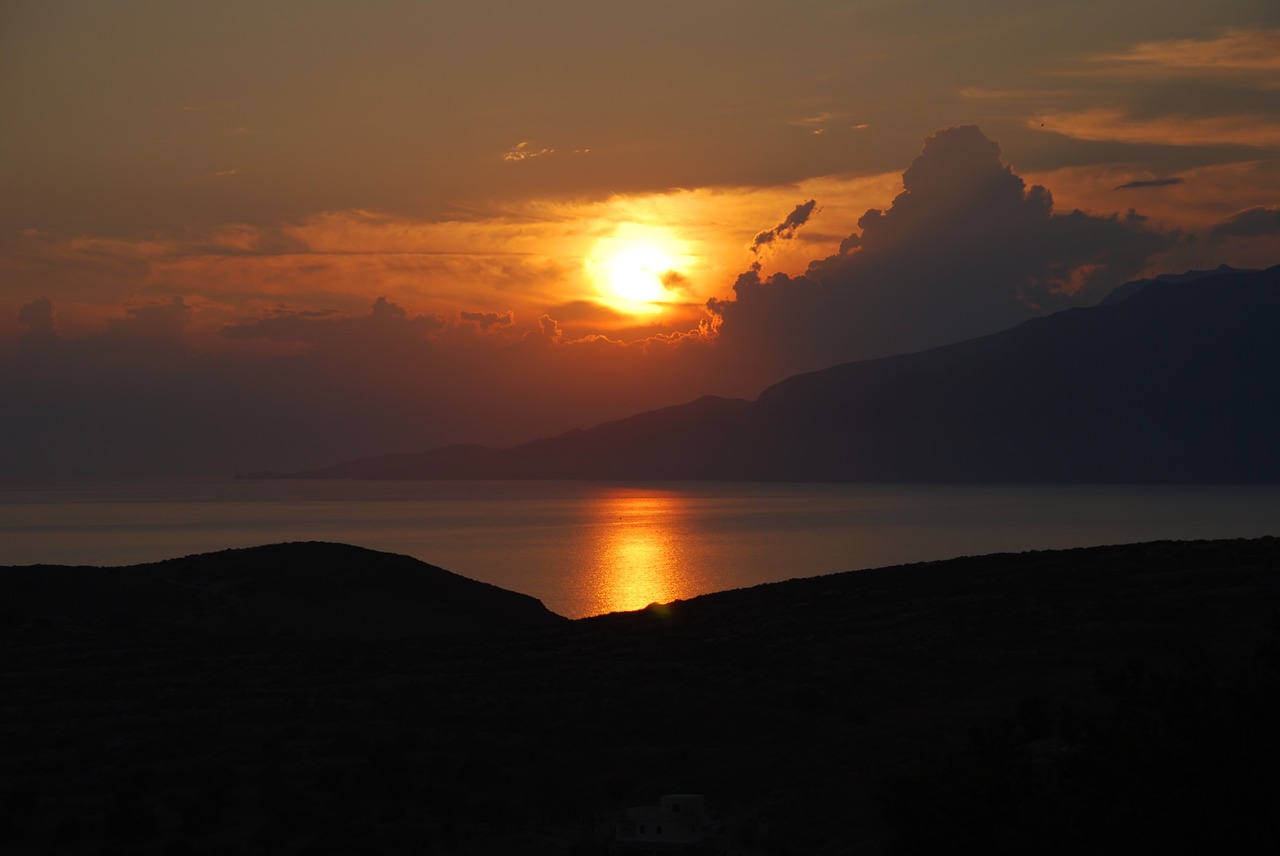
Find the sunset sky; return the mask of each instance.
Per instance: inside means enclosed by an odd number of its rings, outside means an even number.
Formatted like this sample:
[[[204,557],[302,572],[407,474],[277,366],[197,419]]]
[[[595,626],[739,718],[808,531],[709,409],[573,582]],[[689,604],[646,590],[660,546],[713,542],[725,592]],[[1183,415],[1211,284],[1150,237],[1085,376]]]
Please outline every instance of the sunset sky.
[[[1266,267],[1280,262],[1280,8],[1274,1],[1042,2],[907,0],[433,2],[317,0],[0,2],[0,478],[18,480],[240,471],[303,466],[456,442],[508,444],[710,394],[751,397],[779,378],[845,361],[911,351],[1003,329],[1037,314],[1096,302],[1116,285],[1141,276],[1219,266]]]

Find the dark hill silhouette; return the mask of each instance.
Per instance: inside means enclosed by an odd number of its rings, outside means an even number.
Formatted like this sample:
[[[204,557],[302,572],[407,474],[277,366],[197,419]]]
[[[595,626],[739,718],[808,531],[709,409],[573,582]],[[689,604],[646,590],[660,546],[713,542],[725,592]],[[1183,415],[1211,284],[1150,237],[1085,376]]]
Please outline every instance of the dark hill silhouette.
[[[547,610],[537,599],[463,577],[406,556],[333,543],[297,542],[207,553],[121,568],[33,566],[2,569],[7,608],[88,628],[104,622],[133,628],[157,624],[235,634],[286,633],[312,638],[427,636],[463,632],[490,632],[551,625],[566,620]]]
[[[1280,266],[1263,271],[1220,270],[1160,279],[1121,290],[1098,306],[1064,311],[992,335],[914,354],[850,363],[788,379],[764,391],[756,401],[708,397],[506,449],[454,445],[421,453],[368,458],[294,474],[290,477],[393,479],[530,478],[847,481],[1162,482],[1280,482],[1280,319]]]
[[[1274,849],[1274,808],[1280,798],[1280,538],[1154,543],[975,557],[787,581],[642,610],[573,621],[554,619],[488,591],[463,611],[474,633],[440,635],[430,620],[389,638],[378,616],[395,621],[393,597],[425,601],[428,615],[449,601],[428,565],[342,545],[284,545],[115,569],[0,568],[0,851],[7,853],[615,853],[611,818],[666,793],[706,793],[736,852],[770,856],[845,853],[1259,853]],[[281,614],[318,591],[340,616],[346,586],[388,594],[339,640],[283,632],[269,623],[215,621],[209,591],[225,591]],[[214,624],[176,620],[176,608],[199,611]]]

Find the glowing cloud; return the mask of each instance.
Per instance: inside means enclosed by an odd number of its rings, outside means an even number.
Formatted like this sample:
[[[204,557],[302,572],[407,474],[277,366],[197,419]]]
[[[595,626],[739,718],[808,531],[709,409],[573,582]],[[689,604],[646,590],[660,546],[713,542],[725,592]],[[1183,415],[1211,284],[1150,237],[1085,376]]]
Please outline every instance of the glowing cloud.
[[[509,162],[518,162],[553,154],[556,150],[549,148],[534,149],[528,141],[521,141],[509,149],[503,154],[502,159]]]
[[[1137,118],[1118,108],[1094,108],[1082,111],[1049,113],[1027,120],[1026,127],[1082,140],[1186,146],[1221,145],[1238,145],[1269,147],[1280,145],[1280,121],[1263,115],[1195,116],[1162,116],[1150,118]]]
[[[1154,69],[1191,70],[1198,72],[1249,71],[1280,72],[1280,28],[1254,29],[1232,28],[1211,39],[1182,39],[1140,43],[1127,51],[1100,55],[1098,61],[1144,66]]]

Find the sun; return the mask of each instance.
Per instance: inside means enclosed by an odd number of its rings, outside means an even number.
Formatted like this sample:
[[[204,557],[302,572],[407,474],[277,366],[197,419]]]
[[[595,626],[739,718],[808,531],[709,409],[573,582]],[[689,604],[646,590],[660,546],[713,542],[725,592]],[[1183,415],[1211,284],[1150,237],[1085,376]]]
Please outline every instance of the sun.
[[[612,308],[631,314],[658,313],[672,298],[668,283],[681,277],[679,269],[686,259],[681,243],[665,229],[623,223],[610,236],[598,240],[586,262],[601,300]]]
[[[634,302],[654,302],[662,300],[666,290],[662,280],[663,274],[671,270],[675,261],[657,246],[640,243],[630,243],[613,250],[604,264],[604,274],[613,296]]]

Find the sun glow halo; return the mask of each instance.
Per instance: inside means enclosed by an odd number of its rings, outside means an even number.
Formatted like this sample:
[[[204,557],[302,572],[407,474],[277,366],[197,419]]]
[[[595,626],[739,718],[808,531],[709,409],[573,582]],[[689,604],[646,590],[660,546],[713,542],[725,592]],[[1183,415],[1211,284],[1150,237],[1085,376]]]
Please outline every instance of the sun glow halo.
[[[661,311],[663,305],[672,299],[666,280],[673,274],[679,275],[684,255],[682,245],[663,229],[625,224],[612,235],[598,240],[588,260],[588,267],[602,300],[613,308],[633,314],[655,313]]]

